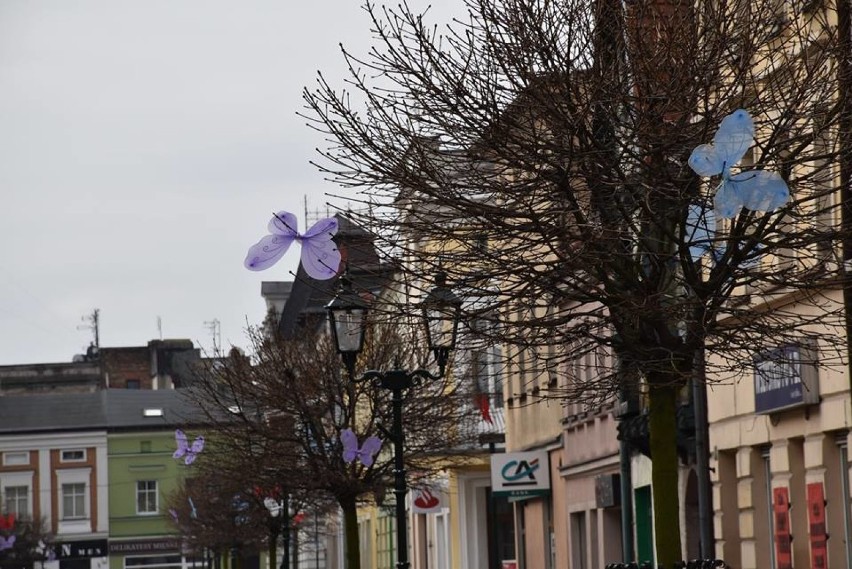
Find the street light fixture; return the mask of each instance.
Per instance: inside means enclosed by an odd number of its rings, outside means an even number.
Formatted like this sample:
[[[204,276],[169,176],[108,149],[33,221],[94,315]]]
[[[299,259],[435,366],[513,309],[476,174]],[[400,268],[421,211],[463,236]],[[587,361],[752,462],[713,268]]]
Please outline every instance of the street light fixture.
[[[436,278],[436,286],[427,296],[421,305],[426,326],[428,344],[436,359],[439,368],[438,375],[423,369],[412,370],[394,369],[385,371],[369,370],[356,379],[354,375],[355,364],[359,352],[363,349],[368,307],[366,302],[352,290],[351,284],[347,277],[341,278],[341,288],[337,295],[327,306],[332,334],[351,381],[370,381],[392,393],[392,427],[389,435],[394,447],[394,493],[396,498],[395,511],[397,526],[397,569],[409,569],[405,502],[407,491],[406,473],[404,463],[404,433],[402,423],[402,394],[417,379],[437,380],[443,377],[451,350],[454,349],[461,309],[461,301],[446,285],[446,276],[440,272]]]

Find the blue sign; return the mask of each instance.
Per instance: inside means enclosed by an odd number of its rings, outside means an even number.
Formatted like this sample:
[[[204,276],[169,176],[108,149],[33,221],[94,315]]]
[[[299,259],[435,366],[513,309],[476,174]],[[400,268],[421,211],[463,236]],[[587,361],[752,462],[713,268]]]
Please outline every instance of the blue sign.
[[[755,413],[765,414],[818,403],[819,401],[818,387],[816,379],[816,369],[812,362],[803,359],[801,347],[796,345],[777,348],[766,352],[755,359],[754,383],[755,403]]]

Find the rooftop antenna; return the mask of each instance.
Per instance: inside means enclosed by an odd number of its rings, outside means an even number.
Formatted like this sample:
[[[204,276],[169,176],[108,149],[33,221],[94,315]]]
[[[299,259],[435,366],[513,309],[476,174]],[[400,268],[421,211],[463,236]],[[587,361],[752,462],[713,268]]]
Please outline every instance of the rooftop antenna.
[[[210,321],[205,321],[204,324],[207,327],[211,334],[213,339],[213,350],[215,354],[218,354],[220,348],[221,342],[221,324],[219,320],[215,318]]]
[[[94,338],[93,346],[96,350],[99,349],[99,309],[95,308],[90,314],[81,318],[84,321],[88,321],[88,324],[76,326],[78,330],[87,329],[92,330]]]
[[[160,316],[158,315],[156,320],[157,324],[157,328],[159,336],[159,338],[162,342],[163,337],[162,330],[162,320]]]

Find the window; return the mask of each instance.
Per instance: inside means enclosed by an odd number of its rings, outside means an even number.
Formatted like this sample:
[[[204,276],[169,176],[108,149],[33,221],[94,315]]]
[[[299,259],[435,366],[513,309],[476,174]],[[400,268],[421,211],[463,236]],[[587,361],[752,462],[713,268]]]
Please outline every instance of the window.
[[[21,518],[25,518],[29,516],[29,490],[28,486],[5,486],[3,496],[4,510],[7,514],[12,513]]]
[[[7,452],[3,454],[3,466],[16,466],[27,465],[30,463],[29,454],[28,452]]]
[[[126,381],[126,389],[132,389],[136,390],[140,389],[141,385],[140,380],[138,379],[129,379],[127,380]]]
[[[586,512],[584,511],[570,513],[571,529],[571,540],[572,566],[576,569],[585,569],[588,567],[587,562],[587,541]]]
[[[136,508],[137,514],[152,514],[157,513],[157,481],[137,481],[136,498]]]
[[[395,547],[395,516],[385,514],[378,517],[377,522],[378,527],[376,535],[377,563],[378,569],[393,569],[396,560]]]
[[[61,462],[82,462],[86,460],[86,451],[83,449],[77,449],[73,450],[63,450],[61,453]]]
[[[86,487],[85,483],[71,483],[69,484],[62,484],[62,506],[61,519],[65,520],[86,519],[85,501],[86,495]]]
[[[372,525],[370,519],[365,519],[363,520],[359,520],[358,525],[360,547],[361,563],[361,567],[369,567],[372,563],[372,554],[371,550],[372,538]]]

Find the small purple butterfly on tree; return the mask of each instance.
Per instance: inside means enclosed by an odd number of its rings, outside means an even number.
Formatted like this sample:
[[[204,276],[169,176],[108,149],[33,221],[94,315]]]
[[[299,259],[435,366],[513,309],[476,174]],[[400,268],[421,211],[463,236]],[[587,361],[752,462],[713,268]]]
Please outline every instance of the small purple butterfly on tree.
[[[317,280],[328,280],[336,275],[341,261],[341,254],[332,240],[338,229],[338,220],[334,218],[326,218],[317,222],[303,234],[297,233],[297,221],[295,215],[284,210],[274,215],[268,225],[269,235],[264,237],[249,249],[244,264],[249,270],[258,271],[267,269],[277,262],[287,251],[295,240],[301,243],[301,263],[308,275]]]
[[[16,540],[16,536],[14,534],[7,537],[0,535],[0,552],[5,550],[10,549],[14,546]]]
[[[35,550],[37,554],[43,558],[47,561],[53,561],[57,558],[54,550],[50,545],[46,543],[42,540],[40,540]]]
[[[193,443],[189,445],[185,434],[181,429],[176,429],[175,434],[177,449],[173,454],[173,458],[178,459],[184,456],[184,461],[186,465],[192,464],[203,449],[205,440],[203,436],[198,436]]]
[[[179,523],[179,517],[178,513],[175,509],[171,508],[168,509],[169,513],[175,524]]]
[[[343,458],[345,463],[350,463],[357,458],[364,466],[368,467],[372,465],[374,461],[374,457],[380,449],[383,441],[377,437],[373,436],[368,437],[359,449],[357,435],[350,429],[346,429],[341,432],[340,438],[343,444]]]

